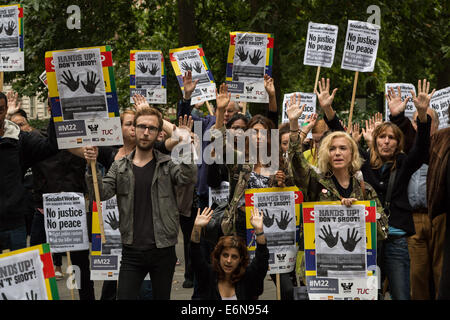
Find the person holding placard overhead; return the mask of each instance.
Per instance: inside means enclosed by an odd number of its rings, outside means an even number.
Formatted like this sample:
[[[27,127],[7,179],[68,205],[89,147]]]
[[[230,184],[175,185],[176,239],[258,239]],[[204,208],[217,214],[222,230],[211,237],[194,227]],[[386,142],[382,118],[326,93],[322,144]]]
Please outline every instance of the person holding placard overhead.
[[[369,152],[360,149],[360,153],[366,160],[361,168],[364,180],[370,183],[377,193],[384,208],[389,214],[389,221],[388,238],[378,244],[379,252],[378,256],[383,278],[388,278],[392,300],[410,300],[410,259],[408,248],[407,237],[415,234],[414,222],[412,216],[412,209],[409,203],[407,185],[412,175],[428,159],[430,139],[431,118],[427,113],[434,90],[429,94],[430,85],[425,79],[423,85],[419,80],[418,96],[412,93],[413,101],[418,113],[417,134],[413,147],[408,154],[403,153],[404,135],[398,126],[391,122],[385,122],[376,127],[372,135],[372,141]],[[329,78],[326,83],[323,78],[319,86],[320,93],[318,97],[319,103],[325,114],[327,123],[332,131],[344,131],[335,112],[331,106],[336,90],[329,94],[330,87]],[[388,102],[391,106],[397,102],[395,94],[391,91],[388,96]],[[406,104],[408,98],[399,103]]]

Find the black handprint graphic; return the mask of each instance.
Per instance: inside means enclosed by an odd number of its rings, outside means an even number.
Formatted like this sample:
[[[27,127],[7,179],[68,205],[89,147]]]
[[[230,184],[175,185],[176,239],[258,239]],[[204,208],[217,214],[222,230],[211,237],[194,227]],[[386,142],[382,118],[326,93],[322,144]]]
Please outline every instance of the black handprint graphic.
[[[6,34],[9,36],[11,36],[16,28],[16,26],[14,22],[12,21],[10,21],[5,29]]]
[[[1,24],[0,29],[0,34],[3,30],[3,24]]]
[[[188,71],[192,71],[192,65],[189,64],[185,62],[184,61],[181,65],[182,69],[186,72]]]
[[[153,75],[154,75],[158,72],[159,68],[156,64],[152,64],[152,68],[150,69],[149,70],[150,74]]]
[[[139,63],[137,67],[140,72],[142,73],[146,73],[148,69],[148,67],[144,64],[142,62],[140,63]]]
[[[244,47],[239,47],[237,51],[237,55],[242,62],[246,60],[248,56],[248,53],[250,52],[245,52],[243,48]]]
[[[339,238],[339,232],[337,232],[335,237],[333,236],[330,225],[328,225],[328,232],[325,225],[321,229],[323,236],[319,235],[319,239],[320,238],[325,241],[329,248],[335,247],[338,242]]]
[[[8,300],[5,294],[3,293],[0,295],[2,296],[2,300]]]
[[[201,73],[202,69],[202,67],[201,63],[200,63],[197,61],[196,61],[193,68],[197,73]]]
[[[93,72],[87,73],[87,81],[85,84],[82,80],[81,82],[85,90],[89,93],[93,94],[95,91],[96,87],[100,81],[100,79],[99,78],[97,82],[95,82],[97,77],[96,73],[92,71]],[[89,76],[90,75],[92,76]]]
[[[33,295],[33,290],[30,291],[30,297],[27,291],[26,295],[27,299],[28,300],[38,300],[37,297],[37,293],[34,293]]]
[[[262,52],[259,50],[255,50],[253,53],[253,57],[251,56],[249,57],[252,64],[257,65],[260,60],[261,60],[263,56],[262,57]]]
[[[291,217],[288,221],[289,213],[286,211],[285,210],[283,215],[283,211],[281,211],[281,218],[279,222],[277,218],[276,221],[276,222],[278,226],[281,230],[286,230],[290,221],[292,221],[293,218]]]
[[[107,214],[107,216],[108,220],[106,222],[110,225],[113,230],[115,230],[119,228],[119,221],[118,221],[114,212],[111,212]]]
[[[344,242],[344,241],[341,236],[340,240],[345,250],[352,252],[355,248],[357,244],[362,238],[361,236],[357,241],[356,239],[358,235],[358,231],[356,231],[356,228],[353,228],[351,236],[350,235],[350,228],[348,228],[347,231],[347,241]]]
[[[263,224],[268,228],[272,226],[274,222],[274,214],[270,217],[267,211],[262,209],[261,210],[263,214]]]
[[[66,74],[66,71],[63,72],[62,77],[65,80],[60,82],[65,85],[73,92],[77,90],[79,86],[79,75],[77,76],[77,80],[75,81],[72,74],[70,70],[68,70],[68,74]]]

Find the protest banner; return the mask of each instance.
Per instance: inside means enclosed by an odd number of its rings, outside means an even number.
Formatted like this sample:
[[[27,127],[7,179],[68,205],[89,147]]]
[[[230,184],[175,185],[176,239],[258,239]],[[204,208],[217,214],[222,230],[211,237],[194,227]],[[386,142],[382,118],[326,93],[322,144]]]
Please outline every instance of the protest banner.
[[[181,89],[184,93],[183,77],[187,71],[192,71],[192,80],[194,81],[198,80],[197,85],[191,97],[191,106],[204,101],[214,100],[216,97],[216,87],[212,73],[201,45],[185,47],[174,49],[170,49],[169,52],[170,60]],[[212,111],[209,107],[210,115]]]
[[[303,65],[317,66],[317,69],[313,92],[316,92],[321,66],[330,68],[333,64],[337,40],[338,30],[338,26],[332,25],[309,22],[308,27]]]
[[[302,114],[298,119],[299,125],[303,124],[307,116],[316,113],[316,109],[317,97],[315,93],[294,92],[290,93],[284,94],[282,111],[282,123],[286,123],[290,121],[289,120],[286,110],[287,110],[287,105],[290,100],[291,96],[299,94],[301,97],[300,109],[305,103],[306,105]]]
[[[247,237],[246,242],[251,260],[254,255],[256,247],[256,238],[253,227],[250,222],[252,207],[258,208],[264,216],[264,233],[266,238],[270,256],[269,261],[269,269],[268,274],[285,273],[289,273],[295,269],[295,265],[297,253],[297,244],[299,235],[300,211],[300,205],[303,200],[303,195],[297,187],[290,187],[280,188],[269,188],[247,189],[245,193],[246,223],[247,229],[246,233]]]
[[[84,48],[46,52],[45,61],[49,91],[49,96],[59,149],[77,148],[83,146],[100,146],[121,145],[123,142],[116,89],[114,77],[111,50],[109,46]]]
[[[223,202],[228,202],[229,194],[229,182],[227,181],[222,181],[220,186],[217,188],[213,188],[209,187],[209,207],[211,207],[213,203],[220,204],[225,203]]]
[[[104,211],[103,219],[105,238],[105,242],[102,244],[102,238],[97,205],[93,201],[92,237],[90,277],[91,280],[118,280],[120,266],[122,254],[122,246],[121,237],[119,229],[119,211],[117,205],[117,199],[115,195],[112,198],[101,202],[102,213]],[[150,280],[149,274],[144,279]]]
[[[89,241],[87,233],[86,213],[84,196],[82,194],[73,192],[65,192],[61,193],[48,193],[43,195],[43,206],[45,218],[45,229],[48,242],[52,253],[87,250],[89,249]]]
[[[230,43],[228,53],[226,75],[226,82],[228,86],[228,90],[231,94],[231,100],[235,101],[261,103],[269,103],[269,98],[264,86],[264,74],[272,76],[273,49],[274,43],[274,34],[265,33],[243,32],[238,31],[234,32],[230,32]]]
[[[2,27],[0,30],[0,72],[20,71],[24,71],[24,47],[23,6],[20,4],[14,4],[10,5],[0,5],[0,24]]]
[[[368,300],[377,299],[378,280],[376,272],[376,201],[357,201],[349,208],[341,205],[340,200],[331,202],[302,202],[302,210],[304,227],[305,264],[308,295],[311,300]]]
[[[405,116],[411,120],[413,119],[413,115],[416,110],[410,91],[412,90],[416,95],[415,85],[408,83],[385,83],[385,94],[388,94],[388,90],[394,89],[395,94],[398,94],[398,86],[401,90],[401,97],[402,101],[408,97],[410,97],[410,99],[406,105],[405,112]],[[389,121],[390,109],[389,111],[388,102],[385,98],[385,117],[386,121]]]
[[[371,72],[374,70],[377,53],[379,42],[379,33],[380,27],[377,25],[365,22],[349,20],[347,30],[341,68],[344,69],[355,71],[355,75],[350,108],[348,127],[347,126],[349,132],[352,127],[352,118],[359,72]]]
[[[167,100],[167,77],[164,60],[164,57],[161,50],[130,50],[130,102],[134,103],[132,98],[134,94],[139,94],[145,97],[150,104],[165,104]]]
[[[49,244],[42,244],[2,254],[0,254],[0,300],[59,300],[59,296]]]
[[[46,71],[44,70],[39,77],[39,78],[41,81],[46,87],[48,90],[48,83],[47,78]]]
[[[446,128],[450,126],[449,121],[449,117],[450,95],[450,87],[447,87],[434,92],[430,102],[430,106],[438,113],[439,121],[439,130]]]

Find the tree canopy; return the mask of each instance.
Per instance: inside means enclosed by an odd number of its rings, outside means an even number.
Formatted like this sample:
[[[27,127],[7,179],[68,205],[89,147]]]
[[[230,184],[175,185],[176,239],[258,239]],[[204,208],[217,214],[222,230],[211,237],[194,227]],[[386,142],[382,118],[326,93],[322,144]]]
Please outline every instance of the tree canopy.
[[[169,58],[169,49],[191,44],[202,44],[217,85],[225,81],[226,61],[230,31],[270,32],[275,34],[273,77],[275,81],[279,106],[284,93],[296,91],[312,92],[317,68],[303,65],[308,21],[332,24],[339,26],[337,47],[333,67],[321,69],[321,77],[330,77],[332,88],[339,87],[334,106],[340,113],[349,109],[353,84],[354,72],[340,69],[348,20],[367,21],[371,14],[366,11],[371,4],[380,7],[381,19],[380,41],[375,70],[369,73],[360,73],[357,95],[367,97],[367,108],[371,111],[382,111],[384,86],[385,82],[408,82],[416,84],[418,79],[428,78],[434,88],[440,89],[450,85],[450,69],[449,2],[434,0],[403,0],[381,1],[343,0],[338,2],[329,0],[249,0],[227,0],[223,1],[203,0],[120,0],[81,0],[76,3],[81,9],[81,29],[68,29],[67,24],[70,15],[66,8],[74,3],[67,0],[23,0],[24,9],[25,59],[25,71],[5,73],[5,81],[13,83],[13,88],[22,95],[47,97],[47,90],[38,77],[44,70],[45,51],[104,45],[110,45],[113,51],[114,69],[120,105],[123,109],[129,105],[129,51],[133,49],[163,50],[168,76],[168,105],[174,105],[181,94]],[[356,106],[354,116],[356,120],[363,117]],[[250,110],[256,112],[264,106],[254,104]],[[12,2],[2,0],[0,4],[8,4]]]

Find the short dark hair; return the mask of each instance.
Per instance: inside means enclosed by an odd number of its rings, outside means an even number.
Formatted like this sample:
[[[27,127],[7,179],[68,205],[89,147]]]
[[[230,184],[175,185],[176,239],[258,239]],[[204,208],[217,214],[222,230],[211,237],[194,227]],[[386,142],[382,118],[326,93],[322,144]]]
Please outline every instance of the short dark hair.
[[[26,111],[22,110],[24,109],[20,109],[16,111],[11,117],[11,118],[16,115],[19,115],[23,117],[28,121],[28,119]]]
[[[6,108],[8,108],[8,100],[6,95],[2,92],[0,92],[0,100],[3,99],[5,100]]]
[[[248,119],[246,116],[240,113],[237,113],[232,116],[232,117],[226,124],[226,128],[229,129],[230,129],[233,123],[238,120],[242,120],[244,121],[246,126],[247,126],[249,120]]]
[[[136,127],[137,119],[141,116],[156,116],[158,119],[158,131],[161,131],[163,126],[163,120],[161,112],[156,109],[156,108],[151,107],[149,108],[144,108],[136,112],[134,119],[133,125]]]

